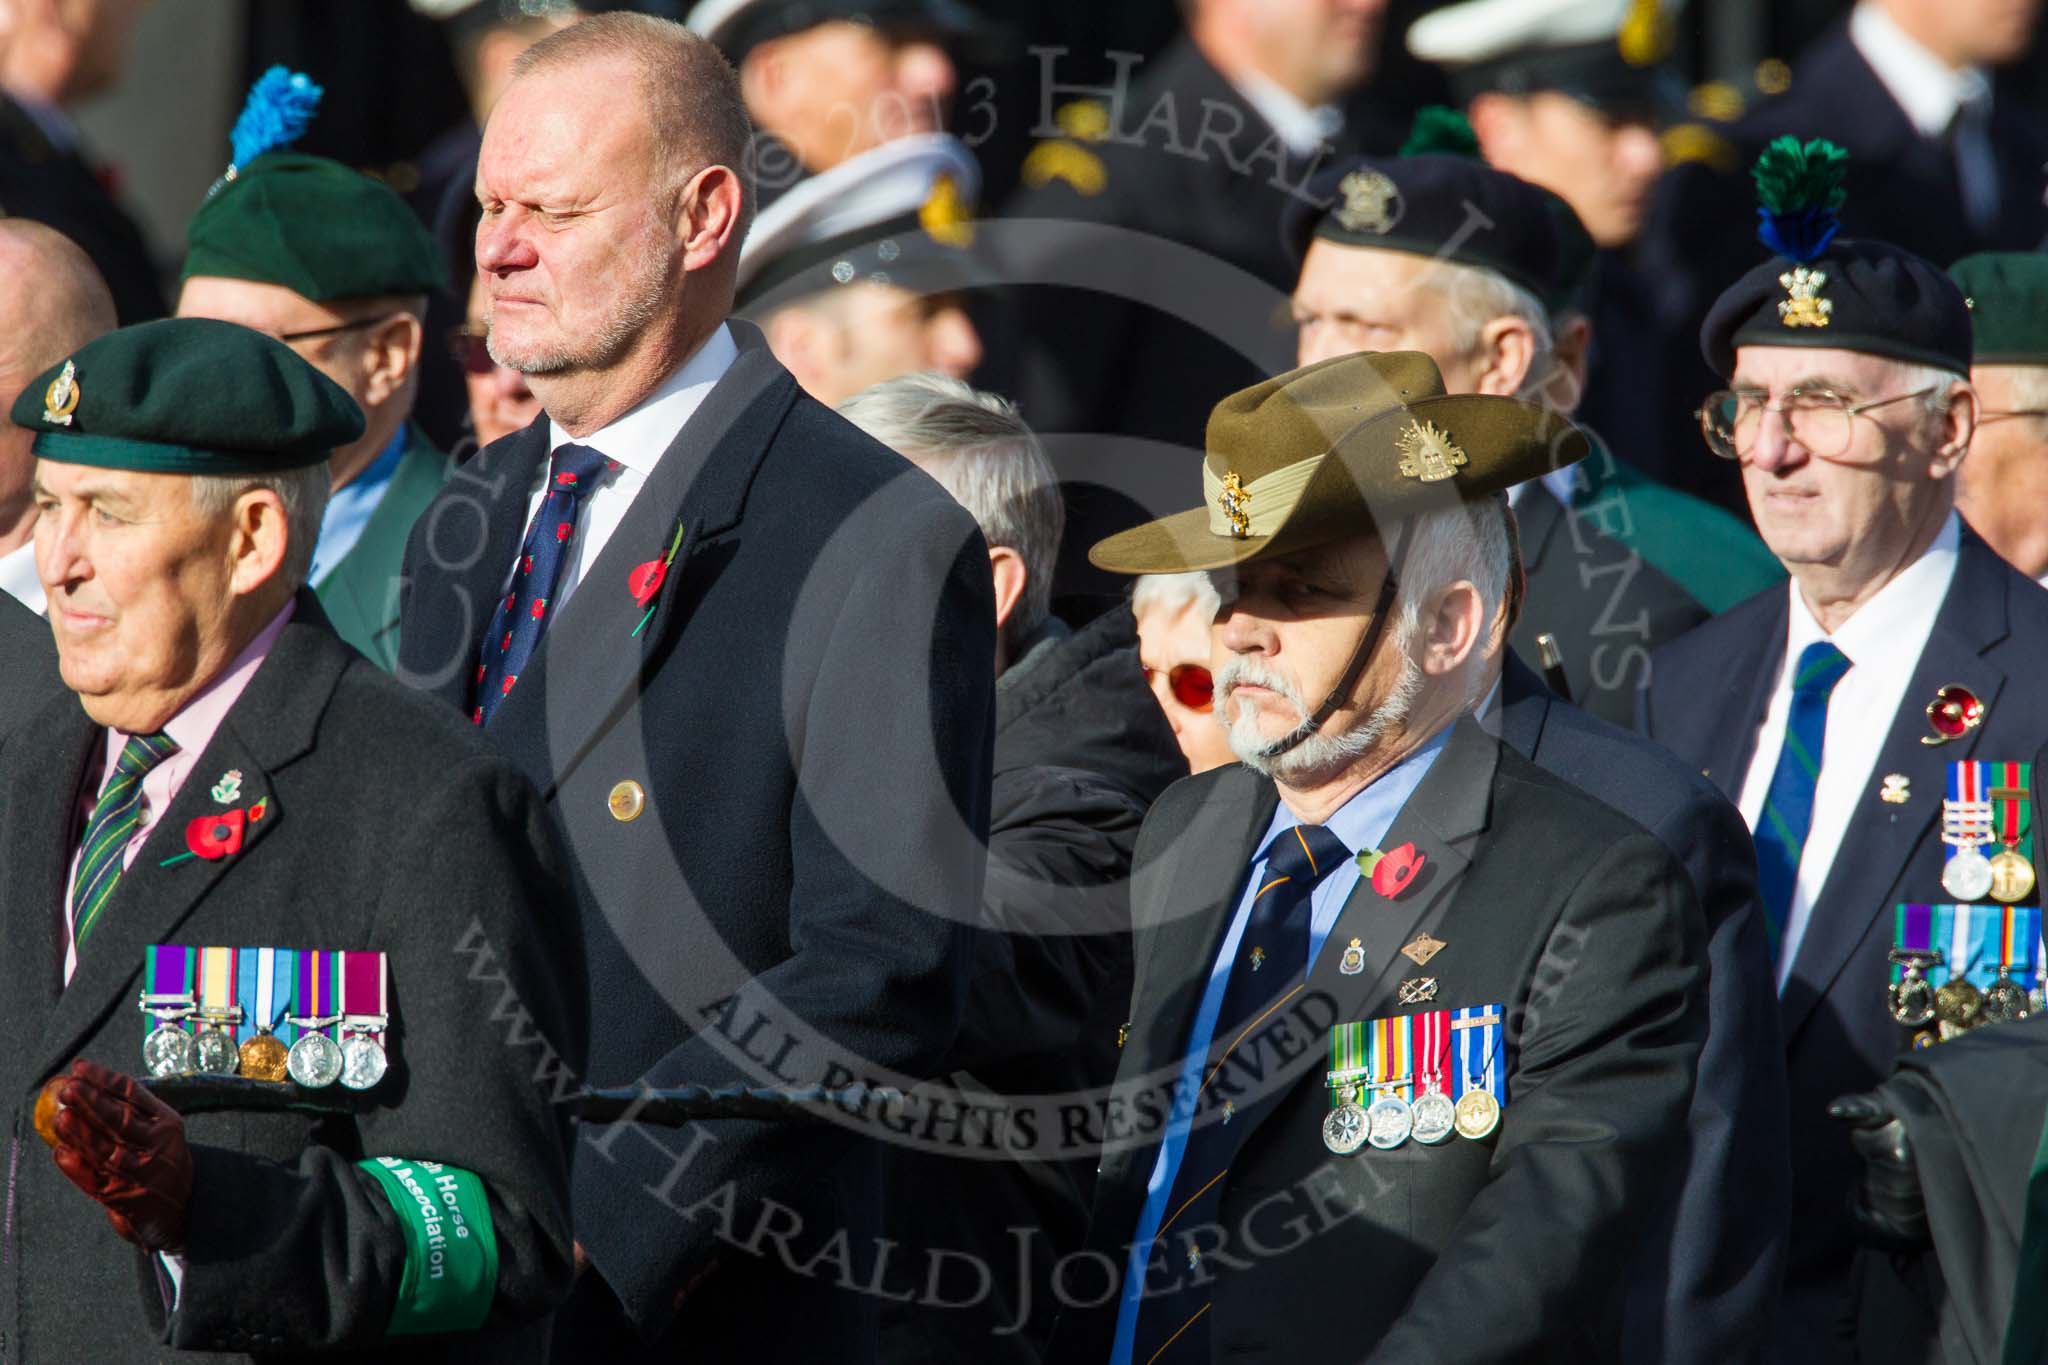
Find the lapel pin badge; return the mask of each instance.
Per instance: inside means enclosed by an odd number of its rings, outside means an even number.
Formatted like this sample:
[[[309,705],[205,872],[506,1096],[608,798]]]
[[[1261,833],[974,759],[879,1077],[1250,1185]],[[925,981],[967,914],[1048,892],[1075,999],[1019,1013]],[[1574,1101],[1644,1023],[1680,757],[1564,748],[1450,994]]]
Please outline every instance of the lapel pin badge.
[[[1410,842],[1388,851],[1371,850],[1358,856],[1358,865],[1362,874],[1367,877],[1375,892],[1384,897],[1395,898],[1407,889],[1426,862],[1426,856],[1415,851],[1414,843]]]
[[[1981,725],[1988,708],[1971,692],[1961,685],[1951,684],[1940,688],[1924,711],[1933,734],[1921,736],[1920,743],[1929,746],[1939,746],[1963,737]]]
[[[1910,777],[1899,773],[1890,773],[1883,778],[1879,795],[1881,800],[1889,804],[1900,805],[1907,803],[1910,798]]]
[[[1353,938],[1342,952],[1338,969],[1341,975],[1351,976],[1360,974],[1364,971],[1365,959],[1361,939]]]
[[[216,803],[225,806],[233,804],[239,797],[243,780],[243,773],[238,769],[230,769],[211,787],[210,794]]]
[[[1436,955],[1448,945],[1427,933],[1423,933],[1400,951],[1419,966],[1424,966]]]
[[[1430,1002],[1436,997],[1438,990],[1437,979],[1424,977],[1406,980],[1401,983],[1398,989],[1398,1002],[1405,1006]]]
[[[1252,970],[1256,973],[1262,966],[1266,956],[1262,947],[1256,945],[1251,949],[1249,957]]]

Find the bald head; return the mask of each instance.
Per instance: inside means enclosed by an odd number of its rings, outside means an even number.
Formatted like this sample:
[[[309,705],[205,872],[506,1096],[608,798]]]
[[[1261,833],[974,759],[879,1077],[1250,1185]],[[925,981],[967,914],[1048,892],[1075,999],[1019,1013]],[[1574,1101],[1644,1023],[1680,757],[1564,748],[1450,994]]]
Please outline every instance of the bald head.
[[[106,285],[84,252],[54,229],[24,219],[0,218],[0,413],[7,411],[32,378],[117,325],[114,305]],[[0,554],[19,546],[33,528],[30,486],[33,464],[30,432],[0,420]]]
[[[116,314],[110,292],[93,264],[79,247],[53,229],[25,219],[0,219],[0,381],[9,405],[26,380],[116,326]]]

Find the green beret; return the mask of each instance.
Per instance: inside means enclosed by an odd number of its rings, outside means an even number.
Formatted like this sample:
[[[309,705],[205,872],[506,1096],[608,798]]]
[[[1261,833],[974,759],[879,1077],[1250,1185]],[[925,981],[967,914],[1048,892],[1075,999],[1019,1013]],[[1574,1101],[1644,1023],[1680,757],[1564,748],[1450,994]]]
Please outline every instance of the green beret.
[[[296,152],[278,151],[261,154],[221,183],[191,219],[182,277],[225,277],[280,285],[316,302],[393,295],[424,294],[444,287],[445,275],[433,238],[404,201],[388,186],[332,160]]]
[[[1965,295],[1974,339],[1974,364],[2048,365],[2048,254],[2039,252],[1979,253],[1955,262],[1948,272]]]
[[[315,465],[364,434],[364,415],[349,394],[283,344],[256,330],[213,319],[173,318],[123,328],[97,338],[29,382],[11,409],[12,422],[34,432],[33,453],[52,462],[137,471],[199,475],[260,475]]]

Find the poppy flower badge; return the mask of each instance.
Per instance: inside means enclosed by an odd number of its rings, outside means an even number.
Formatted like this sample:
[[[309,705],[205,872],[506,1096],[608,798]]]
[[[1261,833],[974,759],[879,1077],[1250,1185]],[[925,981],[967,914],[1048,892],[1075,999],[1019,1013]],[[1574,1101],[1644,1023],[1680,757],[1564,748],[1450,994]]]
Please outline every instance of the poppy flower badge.
[[[204,814],[189,821],[184,829],[187,851],[162,861],[160,866],[169,867],[190,860],[218,861],[237,855],[242,849],[246,832],[267,817],[269,812],[267,796],[247,808]]]
[[[644,609],[644,613],[631,633],[631,638],[637,638],[655,613],[655,602],[665,581],[668,570],[676,558],[684,537],[684,527],[679,520],[666,554],[642,563],[632,570],[628,578],[628,589],[636,605]]]
[[[1377,894],[1390,899],[1398,897],[1407,890],[1426,862],[1426,856],[1417,852],[1413,843],[1409,842],[1389,851],[1370,850],[1359,855],[1357,860],[1360,871]]]

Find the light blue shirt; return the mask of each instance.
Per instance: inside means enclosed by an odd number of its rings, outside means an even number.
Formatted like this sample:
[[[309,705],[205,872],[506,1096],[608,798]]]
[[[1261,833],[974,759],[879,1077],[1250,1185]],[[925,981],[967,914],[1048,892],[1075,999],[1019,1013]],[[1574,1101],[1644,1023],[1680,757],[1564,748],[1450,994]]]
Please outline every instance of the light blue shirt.
[[[1263,884],[1267,852],[1276,838],[1302,822],[1281,802],[1247,872],[1237,910],[1225,934],[1190,1030],[1172,1115],[1166,1127],[1130,1251],[1111,1365],[1131,1365],[1137,1314],[1150,1255],[1181,1163],[1206,1061],[1232,967],[1250,916],[1255,888]],[[1348,800],[1324,826],[1355,853],[1378,846],[1446,743],[1451,729],[1446,727],[1388,772]],[[1311,897],[1309,961],[1312,965],[1361,877],[1354,858],[1347,860],[1318,884]]]
[[[308,581],[318,585],[356,545],[385,494],[402,459],[406,445],[407,431],[404,424],[370,466],[343,488],[333,491],[326,506]]]

